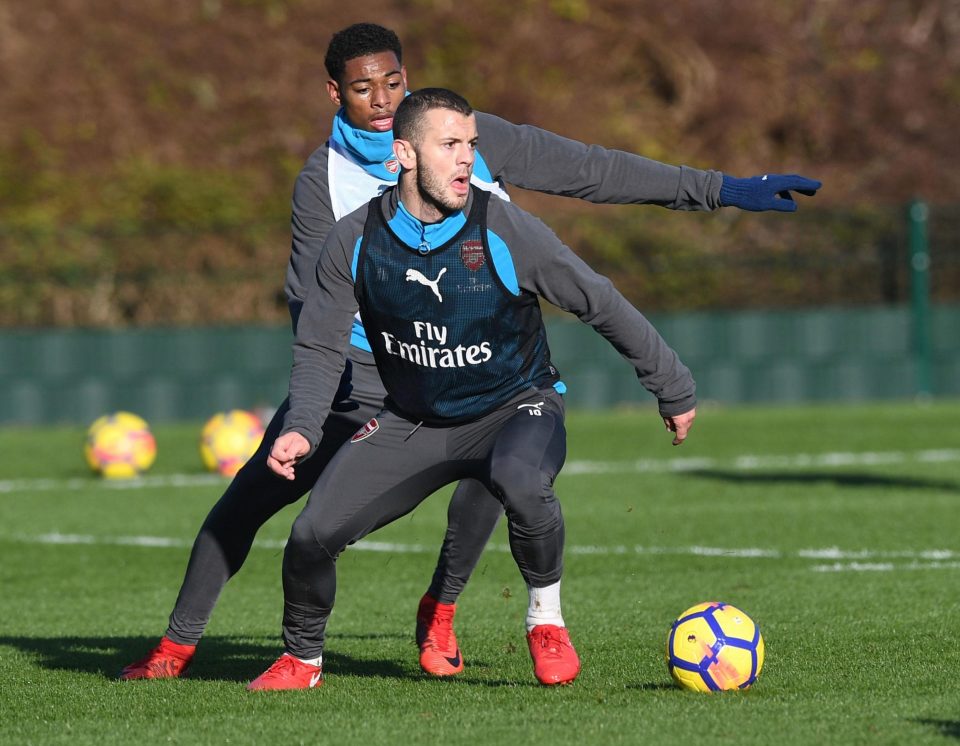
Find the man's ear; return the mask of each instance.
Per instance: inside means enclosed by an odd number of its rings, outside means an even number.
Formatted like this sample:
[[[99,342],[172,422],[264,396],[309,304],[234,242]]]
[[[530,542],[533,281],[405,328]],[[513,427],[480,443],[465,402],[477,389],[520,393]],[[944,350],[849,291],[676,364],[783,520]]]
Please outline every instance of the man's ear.
[[[415,169],[416,163],[416,153],[410,141],[399,139],[395,139],[393,145],[394,153],[401,166],[406,170],[411,170]]]
[[[337,107],[341,106],[342,104],[339,84],[332,79],[329,79],[326,84],[327,88],[327,92],[330,99]]]

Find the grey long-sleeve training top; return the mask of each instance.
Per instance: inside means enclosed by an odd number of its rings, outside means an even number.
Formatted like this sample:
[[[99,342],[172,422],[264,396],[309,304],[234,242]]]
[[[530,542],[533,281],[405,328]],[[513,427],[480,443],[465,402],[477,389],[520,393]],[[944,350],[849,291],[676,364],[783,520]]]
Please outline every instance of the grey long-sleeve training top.
[[[513,204],[492,195],[489,201],[485,237],[500,280],[513,294],[532,293],[577,316],[607,339],[635,369],[642,385],[657,397],[661,415],[670,416],[686,413],[696,405],[695,384],[690,373],[648,320],[621,295],[607,278],[596,273],[559,240],[544,223]],[[355,267],[369,207],[369,203],[337,223],[329,234],[306,290],[296,336],[290,386],[290,408],[283,431],[298,430],[316,447],[340,378],[358,305],[355,289]],[[377,202],[394,234],[414,249],[421,229],[410,230],[402,222],[411,220],[409,214],[398,212],[399,191],[393,187]],[[371,339],[374,355],[384,354],[383,340]],[[428,226],[434,234],[442,233],[443,224]],[[389,393],[394,382],[385,377],[384,384]],[[473,198],[472,193],[463,214],[468,216]],[[464,220],[458,212],[445,220]],[[503,323],[490,317],[489,324]]]

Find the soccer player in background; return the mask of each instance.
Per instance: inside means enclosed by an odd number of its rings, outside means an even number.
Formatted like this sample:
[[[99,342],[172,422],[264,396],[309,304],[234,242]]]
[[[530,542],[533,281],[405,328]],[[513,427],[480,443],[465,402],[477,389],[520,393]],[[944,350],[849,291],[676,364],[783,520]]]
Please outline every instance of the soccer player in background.
[[[335,222],[396,182],[399,165],[393,153],[393,115],[406,94],[407,82],[400,42],[393,32],[376,24],[354,24],[334,34],[326,54],[328,96],[338,108],[329,140],[310,156],[296,181],[292,203],[292,249],[285,286],[294,332],[323,242]],[[269,446],[279,434],[289,402],[282,403],[267,428],[262,444],[211,510],[196,537],[179,594],[161,642],[144,657],[121,670],[120,679],[179,677],[188,668],[223,587],[244,563],[259,527],[284,507],[296,501],[312,487],[338,448],[379,411],[385,395],[364,330],[358,319],[352,330],[350,351],[339,394],[324,425],[322,440],[308,459],[298,464],[295,480],[279,480],[267,466]],[[520,126],[478,111],[475,116],[482,143],[473,168],[473,182],[506,198],[503,184],[607,204],[652,204],[679,210],[712,210],[726,205],[752,210],[795,211],[790,189],[813,195],[821,184],[803,177],[775,175],[740,180],[718,172],[671,166],[628,153],[580,143],[531,126]],[[449,507],[447,530],[434,576],[418,607],[416,632],[422,668],[438,676],[457,674],[464,666],[452,627],[456,602],[502,512],[502,505],[478,481],[466,480],[457,487]]]
[[[459,479],[479,480],[507,510],[511,550],[528,588],[527,638],[537,680],[548,686],[574,681],[581,667],[562,617],[560,599],[564,536],[563,516],[552,486],[567,456],[562,383],[551,361],[538,296],[575,315],[598,331],[633,365],[642,384],[657,397],[664,423],[682,443],[695,417],[695,386],[689,371],[651,325],[610,283],[575,256],[543,223],[511,203],[470,184],[478,139],[476,118],[465,99],[446,89],[429,88],[414,92],[396,109],[394,150],[401,167],[400,182],[336,224],[327,239],[303,305],[297,330],[287,412],[282,433],[273,445],[267,464],[278,474],[295,481],[298,461],[317,447],[344,366],[355,314],[359,311],[387,394],[384,408],[342,447],[321,476],[292,528],[283,561],[285,652],[249,689],[311,688],[321,682],[324,632],[336,593],[336,560],[348,545],[407,513],[436,490]]]

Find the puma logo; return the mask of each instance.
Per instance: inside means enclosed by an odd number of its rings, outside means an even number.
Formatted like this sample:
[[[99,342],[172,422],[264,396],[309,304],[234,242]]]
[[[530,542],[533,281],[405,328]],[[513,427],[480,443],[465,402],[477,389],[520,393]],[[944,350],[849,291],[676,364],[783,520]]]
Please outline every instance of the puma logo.
[[[423,285],[429,287],[441,303],[442,301],[442,296],[439,290],[438,285],[440,279],[446,271],[446,268],[442,268],[435,280],[430,280],[418,270],[414,269],[407,269],[405,277],[406,281],[413,281]]]

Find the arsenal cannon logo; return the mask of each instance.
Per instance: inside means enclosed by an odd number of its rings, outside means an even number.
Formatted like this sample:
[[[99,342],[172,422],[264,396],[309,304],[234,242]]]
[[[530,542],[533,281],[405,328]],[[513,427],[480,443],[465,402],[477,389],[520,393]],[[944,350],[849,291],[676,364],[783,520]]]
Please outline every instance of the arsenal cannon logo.
[[[485,259],[482,242],[478,240],[471,240],[462,242],[460,249],[460,255],[463,265],[471,271],[475,271],[484,265]]]

